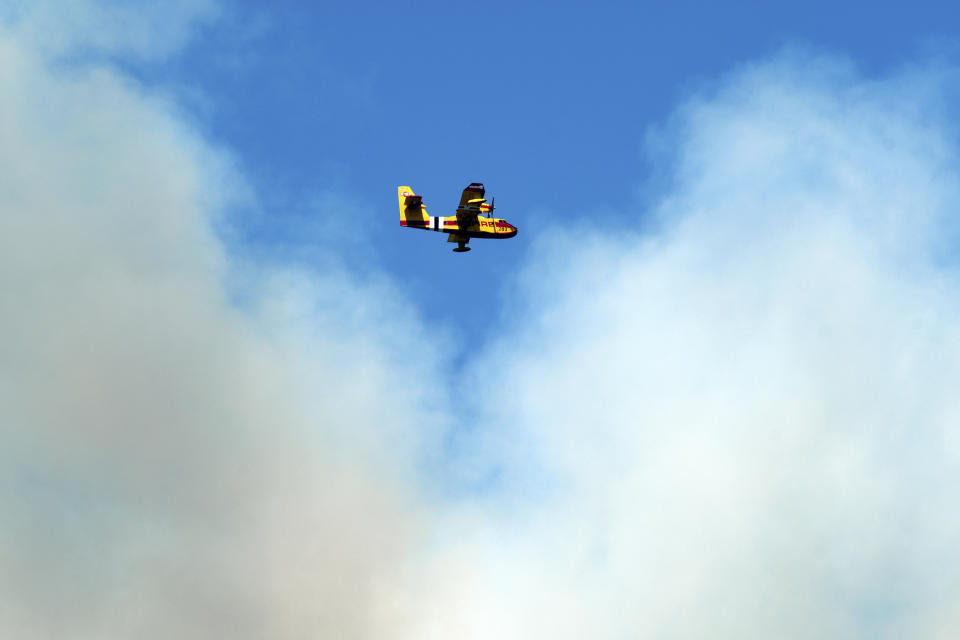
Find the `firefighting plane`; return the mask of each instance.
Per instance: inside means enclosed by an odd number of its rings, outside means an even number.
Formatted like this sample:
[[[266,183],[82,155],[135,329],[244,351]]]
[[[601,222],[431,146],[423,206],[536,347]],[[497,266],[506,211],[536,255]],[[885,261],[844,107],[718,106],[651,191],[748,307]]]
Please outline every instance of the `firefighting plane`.
[[[441,217],[429,216],[420,195],[415,195],[410,186],[398,186],[398,194],[401,226],[448,233],[447,241],[458,243],[453,252],[465,252],[471,249],[466,246],[471,238],[484,238],[503,239],[515,237],[518,229],[502,219],[487,217],[480,214],[491,214],[495,208],[493,202],[488,203],[484,197],[485,191],[483,184],[473,182],[463,190],[459,205],[454,216]]]

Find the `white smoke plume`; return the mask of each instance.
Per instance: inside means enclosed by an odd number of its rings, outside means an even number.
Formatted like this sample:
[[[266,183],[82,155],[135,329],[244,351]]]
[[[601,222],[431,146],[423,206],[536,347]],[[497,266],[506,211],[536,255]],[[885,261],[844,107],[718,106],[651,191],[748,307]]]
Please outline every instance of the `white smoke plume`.
[[[490,456],[504,487],[479,516],[471,508],[446,522],[450,540],[429,561],[432,588],[410,601],[424,605],[423,624],[409,637],[798,638],[953,637],[960,624],[960,514],[955,506],[960,484],[960,337],[956,248],[960,166],[945,90],[957,79],[955,71],[931,66],[909,68],[885,78],[867,79],[844,61],[796,52],[738,71],[686,105],[652,140],[672,179],[652,214],[623,218],[620,228],[560,230],[543,239],[514,298],[526,301],[511,333],[478,364],[478,379],[499,379],[491,425],[472,446]]]
[[[244,312],[233,305],[225,283],[239,280],[212,229],[214,220],[244,188],[225,154],[209,146],[172,104],[115,70],[104,56],[125,54],[117,39],[78,41],[76,49],[35,47],[32,13],[10,22],[0,38],[0,358],[0,632],[3,638],[213,638],[369,637],[377,624],[378,584],[420,536],[421,509],[411,489],[418,433],[428,433],[434,415],[420,399],[434,361],[413,315],[385,285],[358,281],[345,274],[264,273],[246,279]],[[83,34],[53,32],[50,40],[72,41]]]
[[[157,20],[122,3],[110,10],[83,2],[68,21],[44,4],[5,11],[0,48],[0,636],[6,638],[298,638],[953,637],[960,622],[960,519],[953,504],[960,486],[960,332],[956,269],[957,147],[948,109],[955,71],[927,64],[872,80],[840,60],[792,54],[738,71],[686,105],[652,141],[672,180],[652,210],[624,217],[625,229],[558,229],[545,235],[518,285],[507,340],[478,354],[472,368],[477,380],[498,380],[491,402],[459,436],[457,464],[496,478],[453,504],[422,488],[420,465],[449,419],[426,395],[445,369],[420,323],[387,278],[375,283],[335,269],[321,274],[240,269],[211,229],[243,185],[224,152],[210,146],[173,105],[110,66],[109,55],[164,56],[216,11],[169,9],[171,31],[151,44],[126,35]],[[86,57],[64,66],[62,57],[78,50]],[[227,282],[244,283],[239,305]]]

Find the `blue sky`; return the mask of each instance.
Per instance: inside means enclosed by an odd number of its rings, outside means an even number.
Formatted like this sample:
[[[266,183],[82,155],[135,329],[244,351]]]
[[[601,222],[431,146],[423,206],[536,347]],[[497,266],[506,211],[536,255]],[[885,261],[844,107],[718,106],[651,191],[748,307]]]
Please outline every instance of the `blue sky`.
[[[0,3],[0,528],[0,637],[195,638],[786,638],[953,638],[960,627],[960,399],[960,267],[960,145],[956,10],[948,5],[801,4],[521,5],[247,3],[218,0],[31,2]],[[476,241],[470,254],[454,255],[442,235],[400,229],[394,187],[412,184],[434,214],[451,212],[462,187],[481,180],[520,234],[510,242]]]
[[[200,95],[197,115],[212,138],[233,151],[261,200],[251,220],[240,218],[238,237],[256,246],[271,242],[281,260],[305,245],[328,243],[312,234],[317,219],[350,228],[360,241],[343,250],[344,258],[359,270],[371,266],[390,272],[426,315],[472,337],[482,335],[501,312],[501,295],[543,229],[555,225],[586,225],[615,235],[642,225],[642,198],[655,196],[665,157],[644,151],[645,135],[665,123],[676,106],[729,70],[794,45],[845,55],[868,74],[894,68],[948,39],[957,7],[947,2],[905,6],[849,3],[593,3],[554,3],[548,8],[532,3],[325,3],[277,2],[268,9],[257,3],[227,3],[221,19],[205,27],[178,58],[146,70],[153,81],[169,83]],[[401,231],[391,218],[395,184],[412,184],[435,213],[449,213],[464,185],[481,180],[497,198],[499,211],[522,230],[515,242],[481,242],[469,256],[453,256],[438,236]],[[337,199],[321,205],[323,195]]]

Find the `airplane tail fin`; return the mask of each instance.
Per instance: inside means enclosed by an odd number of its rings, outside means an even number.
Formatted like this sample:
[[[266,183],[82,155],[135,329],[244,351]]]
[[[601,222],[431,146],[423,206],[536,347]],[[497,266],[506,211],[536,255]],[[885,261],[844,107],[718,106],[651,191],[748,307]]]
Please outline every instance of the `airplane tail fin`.
[[[407,186],[398,186],[398,196],[400,215],[400,224],[403,226],[427,226],[429,219],[425,205],[423,205],[421,196],[415,195],[411,187]]]

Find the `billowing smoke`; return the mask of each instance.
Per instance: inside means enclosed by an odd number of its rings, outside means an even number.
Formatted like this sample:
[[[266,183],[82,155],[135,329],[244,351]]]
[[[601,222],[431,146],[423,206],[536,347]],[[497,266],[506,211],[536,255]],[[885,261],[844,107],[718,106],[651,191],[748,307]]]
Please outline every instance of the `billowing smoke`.
[[[451,542],[430,561],[433,588],[412,601],[426,604],[425,624],[410,637],[801,638],[951,637],[960,623],[960,516],[954,506],[960,485],[960,321],[956,269],[960,163],[942,92],[957,76],[950,70],[916,67],[883,79],[865,79],[843,61],[787,52],[775,61],[741,70],[689,103],[651,140],[670,181],[652,212],[625,217],[618,228],[561,230],[543,239],[515,298],[527,302],[501,347],[490,350],[477,366],[480,379],[499,379],[496,401],[502,407],[473,447],[487,455],[502,487],[482,516],[458,514],[444,523]]]
[[[167,99],[159,98],[84,50],[78,59],[70,48],[50,52],[23,34],[29,15],[0,37],[0,203],[0,532],[0,636],[7,638],[94,637],[214,638],[368,637],[375,631],[379,582],[422,534],[421,506],[410,488],[418,434],[427,434],[435,419],[419,395],[434,363],[414,316],[386,286],[331,272],[315,278],[295,272],[238,277],[212,230],[214,220],[244,188],[225,155],[204,142]],[[226,284],[242,282],[241,296]]]
[[[246,189],[225,152],[212,147],[166,99],[112,68],[108,55],[163,56],[213,11],[170,10],[170,33],[153,43],[124,36],[157,21],[122,5],[115,15],[86,2],[66,21],[44,3],[5,12],[0,49],[0,593],[0,636],[12,638],[301,638],[952,637],[960,621],[960,519],[954,506],[960,485],[960,333],[955,246],[960,164],[948,109],[954,71],[925,65],[873,80],[841,61],[794,54],[738,71],[689,103],[649,143],[670,179],[656,203],[624,218],[617,229],[560,229],[544,234],[518,285],[505,343],[485,348],[469,366],[478,380],[496,379],[495,403],[466,411],[471,423],[448,434],[458,467],[424,464],[452,421],[424,393],[446,377],[422,325],[387,277],[375,282],[341,270],[310,273],[238,266],[213,233],[214,223]],[[455,501],[423,489],[427,472],[472,487]]]

